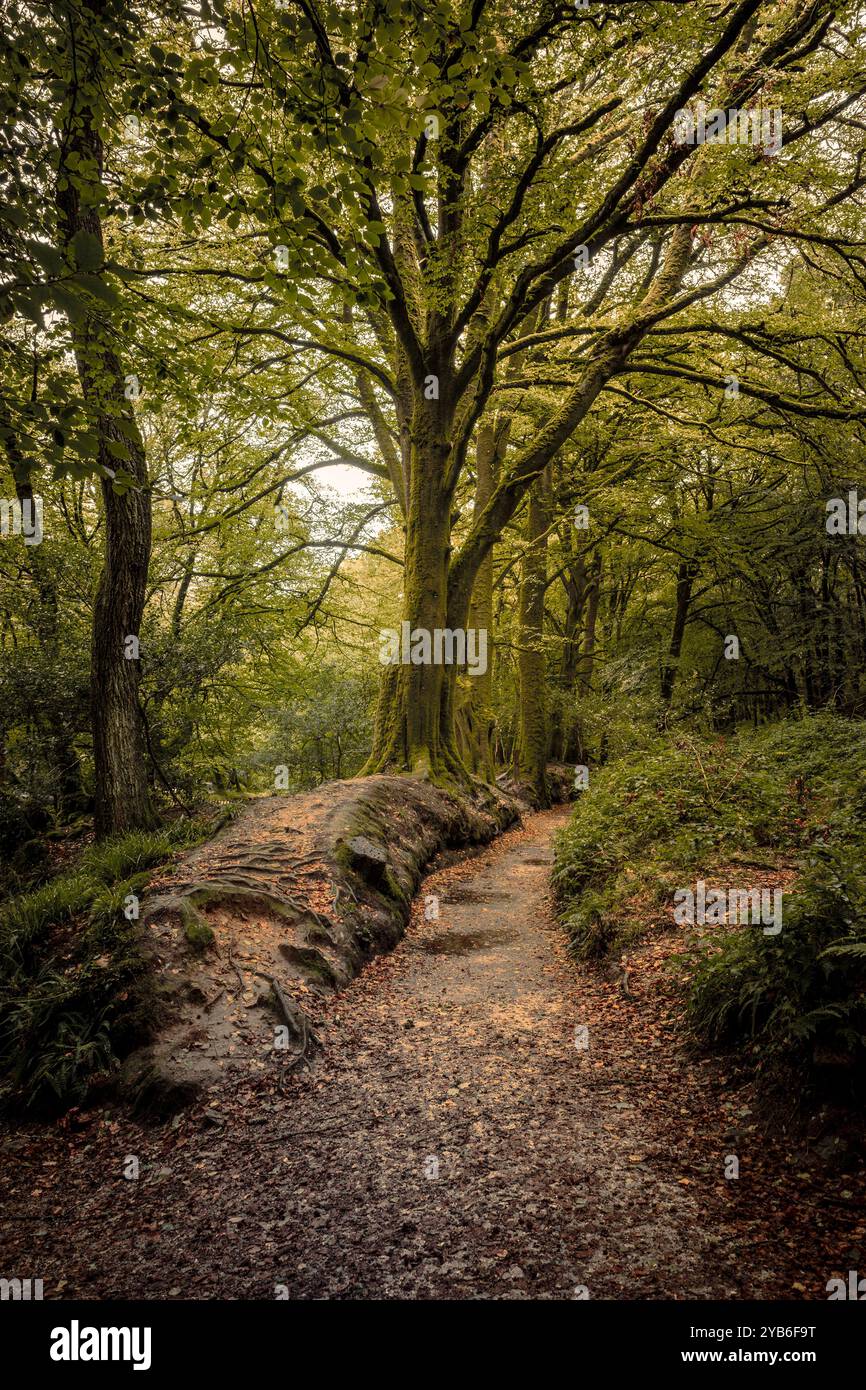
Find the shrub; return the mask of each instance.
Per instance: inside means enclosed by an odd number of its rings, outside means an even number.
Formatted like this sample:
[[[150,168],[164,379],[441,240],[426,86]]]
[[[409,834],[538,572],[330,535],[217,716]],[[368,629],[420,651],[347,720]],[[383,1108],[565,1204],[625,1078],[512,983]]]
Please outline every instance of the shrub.
[[[679,959],[688,979],[687,1021],[695,1037],[712,1046],[744,1045],[768,1076],[795,1068],[809,1085],[833,1076],[859,1088],[866,1073],[866,877],[861,869],[866,842],[866,741],[863,724],[827,712],[714,741],[668,740],[594,772],[556,846],[555,885],[572,952],[582,958],[599,957],[620,947],[636,931],[628,902],[640,892],[643,921],[652,920],[646,901],[694,873],[709,876],[713,868],[743,855],[771,865],[781,852],[800,856],[795,892],[786,893],[783,931],[775,937],[745,927],[701,937]]]
[[[866,1074],[866,879],[860,867],[866,842],[840,837],[831,843],[816,845],[808,857],[777,938],[748,930],[728,932],[717,946],[694,946],[684,959],[693,966],[687,1010],[688,1022],[697,1039],[712,1045],[745,1044],[769,1075],[786,1068],[797,1068],[813,1082],[822,1067],[836,1067],[839,1076],[858,1090]]]

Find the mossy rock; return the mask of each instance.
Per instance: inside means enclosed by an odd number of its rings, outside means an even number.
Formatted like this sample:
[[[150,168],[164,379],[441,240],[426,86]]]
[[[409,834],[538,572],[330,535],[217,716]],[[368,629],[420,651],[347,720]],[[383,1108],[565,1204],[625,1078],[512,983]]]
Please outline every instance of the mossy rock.
[[[205,919],[187,899],[181,903],[184,937],[194,950],[203,951],[215,943],[215,935],[213,930]]]
[[[301,975],[315,983],[331,989],[337,988],[340,981],[332,965],[322,953],[313,947],[299,947],[286,942],[279,946],[280,953]]]
[[[381,885],[381,891],[394,900],[407,906],[411,900],[411,893],[403,887],[393,870],[389,867],[384,870]]]
[[[360,875],[363,880],[373,887],[380,887],[385,880],[389,871],[387,850],[366,835],[356,835],[345,844],[344,856],[348,861],[348,866]]]

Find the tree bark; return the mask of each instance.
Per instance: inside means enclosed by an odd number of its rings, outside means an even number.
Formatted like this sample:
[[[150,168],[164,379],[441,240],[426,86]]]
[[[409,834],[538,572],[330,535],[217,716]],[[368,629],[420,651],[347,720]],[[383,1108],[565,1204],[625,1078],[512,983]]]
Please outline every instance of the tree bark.
[[[566,597],[563,640],[562,673],[562,695],[559,718],[560,722],[558,744],[560,761],[578,763],[583,762],[583,743],[576,706],[581,633],[588,592],[587,568],[584,552],[579,548],[562,576]],[[569,547],[572,543],[570,536],[567,543]]]
[[[115,334],[101,302],[91,298],[71,325],[78,373],[97,447],[105,521],[104,565],[95,596],[91,660],[91,707],[95,776],[95,830],[100,837],[152,825],[143,734],[138,700],[139,661],[130,657],[130,638],[139,639],[151,545],[151,505],[144,445],[133,411],[125,398],[125,377],[114,346]],[[108,66],[101,61],[111,38],[101,27],[101,0],[93,0],[84,12],[89,22],[74,25],[75,67],[66,73],[69,93],[59,161],[56,199],[60,243],[74,272],[83,247],[103,265],[104,247],[101,213],[103,153],[98,105]],[[126,489],[116,489],[112,477],[120,468],[128,476]]]
[[[420,399],[416,404],[412,432],[412,450],[407,517],[402,621],[412,634],[426,634],[432,646],[436,633],[444,634],[447,627],[447,572],[450,553],[451,496],[443,481],[450,448],[451,415],[445,401]],[[373,752],[364,771],[399,770],[433,778],[466,780],[467,770],[457,750],[452,703],[457,668],[430,660],[403,660],[402,639],[400,657],[385,672],[377,708]]]
[[[696,563],[691,560],[682,560],[678,566],[674,620],[668,655],[662,672],[661,683],[661,695],[664,708],[670,707],[685,630],[687,623],[693,585],[698,571]]]
[[[467,698],[460,704],[458,729],[462,754],[471,771],[491,782],[495,779],[494,748],[495,718],[493,709],[492,656],[489,644],[489,637],[493,629],[493,581],[494,551],[492,546],[479,568],[473,591],[469,614],[469,628],[488,632],[488,661],[486,672],[473,678]],[[493,420],[482,421],[476,443],[476,484],[473,515],[478,516],[490,499],[495,483],[497,448],[497,433]]]
[[[559,410],[538,431],[497,484],[490,499],[472,525],[459,553],[452,560],[450,506],[459,475],[452,434],[461,375],[453,369],[453,344],[435,313],[423,365],[416,367],[406,551],[404,621],[423,629],[465,630],[478,570],[531,486],[586,415],[610,378],[619,372],[680,283],[690,258],[691,234],[688,226],[674,230],[663,266],[626,326],[614,328],[603,338]],[[389,673],[383,684],[378,707],[373,753],[364,771],[394,768],[434,776],[469,778],[468,769],[459,755],[455,733],[456,671],[452,666],[399,665],[396,677]],[[438,398],[432,402],[423,398],[422,383],[427,366],[438,383]]]
[[[544,490],[545,479],[542,475],[530,489],[526,521],[526,549],[523,557],[519,604],[519,651],[518,655],[519,697],[518,729],[515,760],[515,777],[531,784],[538,805],[544,807],[551,804],[546,772],[548,744],[545,692],[546,669],[543,628],[546,585],[548,508]]]
[[[601,588],[601,558],[597,552],[589,569],[589,576],[587,584],[587,614],[581,649],[577,665],[577,688],[583,696],[591,691],[595,657],[596,630]]]

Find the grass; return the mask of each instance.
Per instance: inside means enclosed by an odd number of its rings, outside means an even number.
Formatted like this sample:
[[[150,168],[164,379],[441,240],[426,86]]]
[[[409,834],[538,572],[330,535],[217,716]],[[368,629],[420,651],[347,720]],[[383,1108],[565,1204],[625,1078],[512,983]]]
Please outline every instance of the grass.
[[[95,1081],[114,1072],[122,1056],[151,1029],[156,1013],[156,995],[140,947],[140,936],[131,899],[141,895],[155,868],[215,831],[212,821],[179,821],[161,830],[133,833],[87,847],[72,870],[34,891],[17,896],[0,907],[0,1098],[5,1103],[41,1108],[66,1106],[82,1101]]]

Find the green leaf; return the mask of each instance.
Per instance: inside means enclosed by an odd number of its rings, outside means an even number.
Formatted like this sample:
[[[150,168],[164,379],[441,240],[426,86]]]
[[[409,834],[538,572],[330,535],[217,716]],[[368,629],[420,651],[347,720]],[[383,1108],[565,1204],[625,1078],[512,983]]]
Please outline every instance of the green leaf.
[[[71,323],[80,323],[86,315],[86,307],[78,296],[63,285],[51,285],[50,292],[51,299],[59,310],[66,315]]]
[[[78,267],[85,271],[93,271],[99,269],[104,263],[104,253],[99,238],[93,234],[84,230],[79,230],[72,238],[71,247],[75,261]]]

